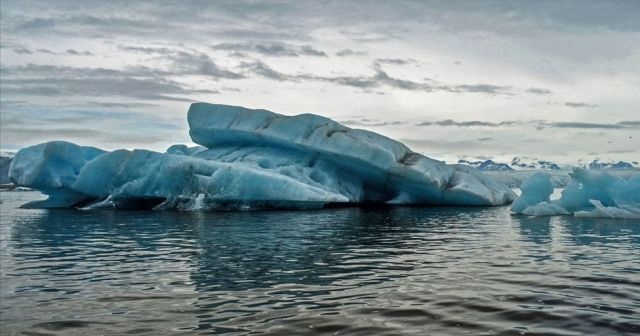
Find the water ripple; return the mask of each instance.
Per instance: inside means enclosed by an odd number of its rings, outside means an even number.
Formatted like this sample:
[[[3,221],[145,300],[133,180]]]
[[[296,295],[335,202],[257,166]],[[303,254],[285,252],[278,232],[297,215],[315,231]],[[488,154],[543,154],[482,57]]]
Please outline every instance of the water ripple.
[[[1,194],[0,258],[1,319],[3,335],[185,335],[198,334],[327,335],[460,335],[631,335],[640,334],[640,223],[633,221],[563,217],[535,218],[510,216],[507,208],[431,208],[405,207],[378,209],[351,208],[300,212],[276,211],[233,213],[181,213],[169,212],[41,210],[16,209],[18,205],[38,196],[34,192],[5,192]]]

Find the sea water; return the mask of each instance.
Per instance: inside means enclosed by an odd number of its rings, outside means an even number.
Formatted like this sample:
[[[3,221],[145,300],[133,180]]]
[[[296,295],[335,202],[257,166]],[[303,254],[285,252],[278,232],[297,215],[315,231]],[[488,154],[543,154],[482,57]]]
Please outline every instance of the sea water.
[[[191,335],[195,334],[348,335],[628,335],[640,334],[640,225],[639,221],[559,217],[531,217],[510,215],[508,207],[407,207],[349,208],[303,211],[187,212],[153,211],[100,211],[19,209],[21,203],[43,197],[35,192],[1,192],[0,217],[0,334],[4,335]]]

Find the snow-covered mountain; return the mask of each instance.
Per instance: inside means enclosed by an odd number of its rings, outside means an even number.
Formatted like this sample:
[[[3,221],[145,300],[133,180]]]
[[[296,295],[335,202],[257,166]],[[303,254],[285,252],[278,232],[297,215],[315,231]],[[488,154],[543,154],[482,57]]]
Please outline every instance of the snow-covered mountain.
[[[640,164],[636,161],[628,162],[621,161],[615,162],[614,161],[608,162],[600,162],[597,158],[589,163],[581,166],[588,169],[629,169],[638,168]]]
[[[558,170],[562,169],[561,166],[553,162],[544,160],[535,160],[535,159],[528,161],[526,159],[518,157],[514,157],[511,163],[511,167],[515,169],[525,169],[548,170]]]
[[[640,169],[640,164],[636,161],[627,162],[623,161],[619,161],[601,162],[598,158],[591,161],[580,160],[575,164],[558,164],[551,161],[532,158],[514,157],[510,163],[504,163],[491,160],[479,160],[459,159],[457,163],[471,166],[483,171],[499,171],[522,170],[569,170],[575,167],[590,169]]]
[[[494,162],[493,160],[477,161],[470,161],[463,159],[458,160],[458,164],[463,164],[471,166],[478,169],[482,171],[505,171],[514,170],[507,164]]]

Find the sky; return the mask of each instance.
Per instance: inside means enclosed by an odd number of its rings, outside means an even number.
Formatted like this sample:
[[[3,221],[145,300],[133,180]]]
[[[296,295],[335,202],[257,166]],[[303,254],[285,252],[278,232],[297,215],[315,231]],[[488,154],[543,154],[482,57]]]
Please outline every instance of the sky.
[[[152,1],[0,1],[0,147],[7,151],[50,140],[65,140],[110,150],[120,148],[144,148],[161,151],[176,143],[190,144],[186,115],[190,103],[200,101],[266,109],[286,115],[313,113],[330,117],[350,127],[371,130],[399,140],[421,154],[449,162],[462,158],[508,161],[515,156],[569,163],[591,159],[636,161],[640,159],[640,1]]]

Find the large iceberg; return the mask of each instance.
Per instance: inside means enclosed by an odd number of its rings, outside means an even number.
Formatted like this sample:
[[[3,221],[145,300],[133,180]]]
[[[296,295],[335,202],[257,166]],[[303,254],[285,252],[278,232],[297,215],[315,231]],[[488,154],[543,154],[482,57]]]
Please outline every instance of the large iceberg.
[[[522,195],[512,203],[511,209],[513,213],[535,216],[564,215],[573,215],[579,217],[636,218],[640,218],[640,173],[626,180],[603,171],[599,172],[589,171],[581,168],[577,168],[570,174],[571,180],[563,191],[560,199],[551,202],[550,197],[553,191],[553,186],[550,175],[543,173],[535,173],[521,184]]]
[[[304,114],[290,117],[263,110],[255,110],[235,106],[194,103],[187,112],[191,138],[198,146],[173,145],[164,153],[141,150],[119,150],[108,152],[64,142],[51,142],[23,149],[16,156],[10,168],[10,178],[18,184],[40,190],[49,196],[48,200],[34,206],[55,207],[87,206],[93,208],[219,209],[322,207],[335,204],[366,203],[453,205],[487,206],[508,204],[516,195],[505,185],[468,166],[446,164],[414,152],[401,143],[369,131],[349,128],[327,118],[311,114]]]

